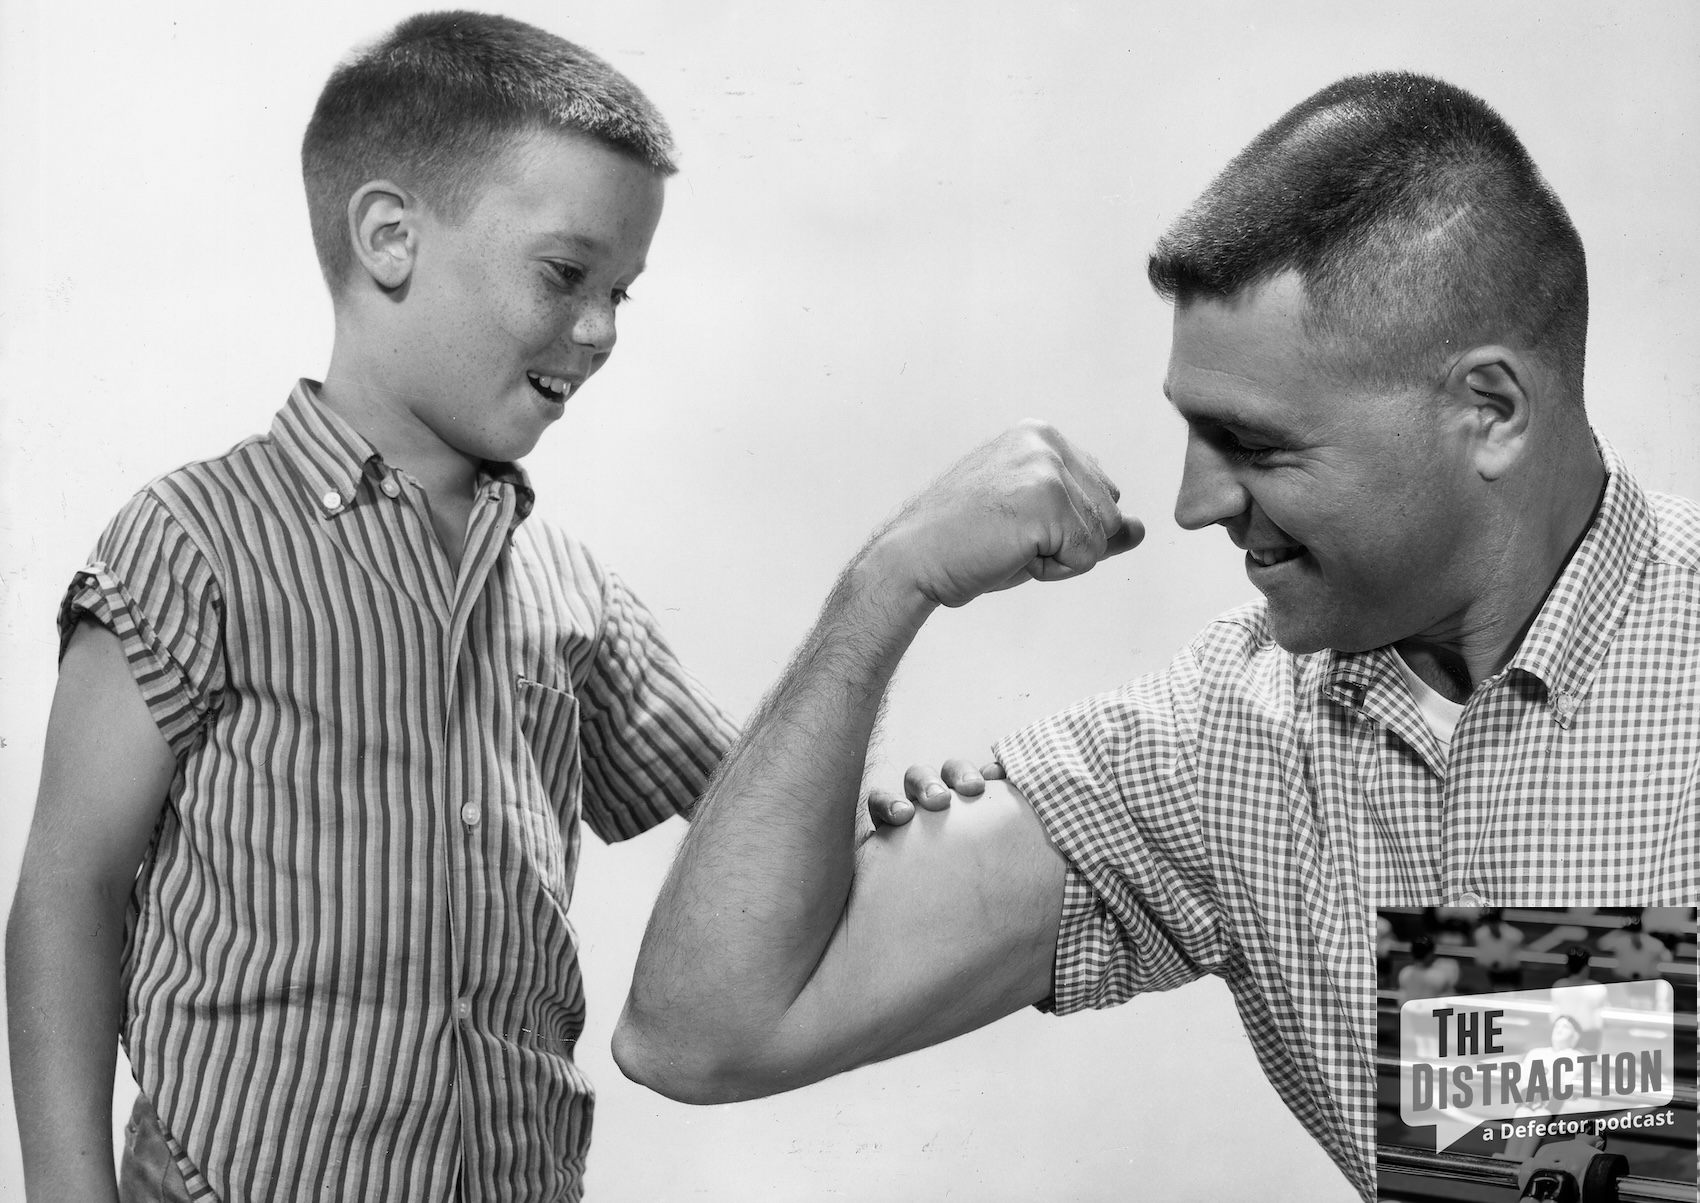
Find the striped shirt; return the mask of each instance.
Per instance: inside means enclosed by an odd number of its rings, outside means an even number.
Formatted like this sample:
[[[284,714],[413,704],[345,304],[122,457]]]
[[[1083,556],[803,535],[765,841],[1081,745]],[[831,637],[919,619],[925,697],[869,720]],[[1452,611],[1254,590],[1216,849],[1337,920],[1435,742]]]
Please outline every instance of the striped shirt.
[[[1599,512],[1509,664],[1470,695],[1449,748],[1442,747],[1402,681],[1391,649],[1294,655],[1276,645],[1262,602],[1230,612],[1206,628],[1164,671],[1075,706],[1001,741],[995,752],[1070,863],[1051,1005],[1058,1013],[1105,1006],[1215,972],[1229,984],[1262,1066],[1282,1097],[1367,1199],[1374,1197],[1374,920],[1377,906],[1438,904],[1559,905],[1692,904],[1697,892],[1695,797],[1700,775],[1700,506],[1640,491],[1611,450],[1601,445],[1609,477]]]
[[[569,908],[582,819],[605,841],[627,838],[690,806],[733,736],[731,724],[673,658],[646,610],[574,540],[529,515],[533,491],[514,465],[485,465],[457,574],[435,537],[421,486],[385,461],[301,382],[267,434],[154,481],[123,508],[68,591],[60,621],[64,638],[84,614],[118,634],[137,684],[178,761],[169,797],[132,896],[123,965],[125,1047],[194,1195],[232,1199],[487,1200],[577,1199],[589,1136],[593,1092],[572,1058],[585,1010]]]

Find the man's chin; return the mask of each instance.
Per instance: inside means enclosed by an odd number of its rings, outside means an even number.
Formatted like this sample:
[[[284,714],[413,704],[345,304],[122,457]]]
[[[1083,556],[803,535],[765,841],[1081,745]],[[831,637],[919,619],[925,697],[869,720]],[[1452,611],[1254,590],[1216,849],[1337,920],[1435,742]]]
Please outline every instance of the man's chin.
[[[1272,624],[1276,643],[1286,651],[1296,655],[1308,654],[1326,650],[1331,646],[1327,639],[1309,631],[1290,631],[1277,624]]]
[[[1303,615],[1287,612],[1284,607],[1270,606],[1268,612],[1269,621],[1275,640],[1284,650],[1297,656],[1330,650],[1348,653],[1367,651],[1383,645],[1387,640],[1377,641],[1367,634],[1344,623],[1327,621],[1326,617],[1313,611]]]

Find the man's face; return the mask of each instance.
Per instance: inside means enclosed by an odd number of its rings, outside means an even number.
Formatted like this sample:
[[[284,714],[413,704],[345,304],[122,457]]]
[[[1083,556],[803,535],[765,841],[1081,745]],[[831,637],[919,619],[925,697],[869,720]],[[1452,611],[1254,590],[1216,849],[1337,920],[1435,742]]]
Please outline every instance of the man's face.
[[[481,195],[459,222],[447,222],[427,211],[421,216],[416,265],[400,301],[407,312],[405,363],[394,375],[407,382],[407,407],[440,438],[467,456],[500,461],[517,459],[532,449],[546,427],[563,413],[567,399],[610,357],[615,341],[615,310],[642,269],[662,209],[663,181],[647,166],[576,133],[536,132],[505,153]]]
[[[1175,518],[1187,530],[1220,523],[1245,554],[1246,574],[1266,598],[1277,641],[1290,651],[1364,650],[1412,637],[1446,639],[1469,600],[1469,459],[1440,399],[1418,388],[1402,393],[1352,381],[1347,370],[1327,371],[1337,353],[1316,347],[1301,327],[1305,303],[1302,286],[1290,273],[1227,302],[1200,300],[1177,310],[1165,392],[1188,425],[1188,450]]]

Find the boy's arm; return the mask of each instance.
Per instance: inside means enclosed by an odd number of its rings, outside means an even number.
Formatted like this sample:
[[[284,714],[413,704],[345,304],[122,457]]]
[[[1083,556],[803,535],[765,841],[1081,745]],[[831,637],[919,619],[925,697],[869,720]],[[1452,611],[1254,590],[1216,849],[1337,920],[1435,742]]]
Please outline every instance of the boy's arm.
[[[7,998],[12,1079],[29,1198],[116,1199],[111,1094],[121,1010],[119,974],[127,906],[138,869],[174,776],[175,759],[134,683],[118,638],[86,619],[75,631],[63,658],[47,731],[41,785],[6,937]]]
[[[957,1035],[1049,995],[1065,867],[1026,801],[1007,788],[878,835],[856,850],[855,817],[867,748],[886,687],[904,651],[932,610],[1025,581],[1073,576],[1137,542],[1141,529],[1118,514],[1114,485],[1054,431],[1030,424],[979,450],[910,504],[845,570],[810,636],[709,787],[652,916],[613,1050],[626,1074],[674,1098],[707,1103],[772,1093]]]

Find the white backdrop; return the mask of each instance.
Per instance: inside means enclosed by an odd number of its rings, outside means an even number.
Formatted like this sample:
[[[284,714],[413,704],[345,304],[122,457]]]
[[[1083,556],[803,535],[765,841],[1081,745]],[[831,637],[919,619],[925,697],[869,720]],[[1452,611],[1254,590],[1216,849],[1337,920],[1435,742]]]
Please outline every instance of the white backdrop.
[[[658,611],[681,654],[737,714],[747,714],[805,628],[836,569],[880,517],[968,446],[1026,415],[1047,416],[1100,457],[1152,530],[1145,547],[1078,583],[1001,595],[937,619],[899,679],[879,757],[889,778],[911,759],[980,754],[1002,732],[1159,665],[1195,628],[1252,592],[1221,532],[1181,533],[1170,520],[1183,431],[1160,397],[1169,315],[1143,284],[1143,257],[1158,234],[1237,148],[1291,104],[1342,73],[1393,66],[1430,71],[1480,92],[1509,118],[1570,208],[1589,250],[1594,308],[1588,386],[1592,415],[1650,486],[1700,496],[1696,210],[1700,178],[1700,9],[1689,3],[1190,4],[638,0],[598,4],[514,0],[503,9],[585,43],[631,74],[673,121],[684,160],[616,357],[529,460],[543,509],[589,540]],[[338,56],[410,11],[388,0],[309,0],[273,5],[0,0],[0,853],[0,897],[10,899],[28,824],[54,670],[53,614],[59,592],[111,512],[151,476],[264,428],[296,377],[323,372],[331,325],[309,242],[295,149],[318,88]],[[1263,1082],[1222,988],[1213,981],[1067,1021],[1025,1013],[956,1043],[769,1101],[697,1110],[671,1104],[622,1080],[606,1052],[642,925],[678,832],[669,827],[622,847],[586,849],[574,913],[585,944],[591,1018],[580,1054],[600,1088],[591,1199],[1349,1199],[1353,1196]],[[22,1195],[10,1095],[0,1095],[0,1198]]]

